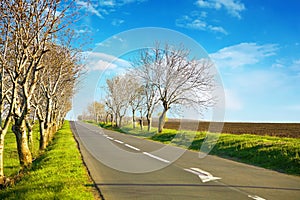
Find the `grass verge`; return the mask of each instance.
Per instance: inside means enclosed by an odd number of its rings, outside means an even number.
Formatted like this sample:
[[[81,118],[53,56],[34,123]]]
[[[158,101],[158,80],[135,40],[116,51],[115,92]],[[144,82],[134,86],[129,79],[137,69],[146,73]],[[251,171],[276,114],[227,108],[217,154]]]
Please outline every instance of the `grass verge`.
[[[17,149],[16,138],[14,134],[11,130],[11,128],[10,127],[5,137],[4,156],[4,172],[5,176],[10,177],[10,178],[18,175],[18,174],[20,170],[20,166],[19,162]],[[35,159],[40,155],[39,146],[39,129],[37,124],[33,128],[33,133],[32,131],[33,137],[33,145],[30,145],[30,149],[32,154],[33,159]]]
[[[238,135],[234,134],[225,134],[221,133],[218,140],[210,154],[211,154],[241,162],[266,168],[284,173],[300,176],[300,138],[289,138],[269,136],[263,136],[247,134]],[[118,128],[111,127],[110,124],[98,124],[104,128],[105,128],[140,137],[142,137],[167,144],[171,144],[192,150],[199,151],[206,137],[206,132],[201,132],[183,131],[179,132],[172,129],[164,129],[163,133],[158,134],[155,128],[151,129],[151,132],[143,131],[138,128],[134,129],[129,126]],[[147,126],[143,129],[146,130]]]
[[[1,190],[0,195],[0,199],[74,199],[94,199],[91,186],[94,184],[90,181],[85,168],[82,162],[80,152],[78,151],[76,143],[71,132],[69,122],[65,122],[64,126],[56,133],[54,139],[45,152],[41,155],[33,162],[32,167],[22,178],[16,185]],[[7,151],[5,153],[10,150],[10,146],[6,146]],[[14,163],[8,161],[6,164],[6,169],[8,163]],[[13,175],[15,170],[10,170]]]

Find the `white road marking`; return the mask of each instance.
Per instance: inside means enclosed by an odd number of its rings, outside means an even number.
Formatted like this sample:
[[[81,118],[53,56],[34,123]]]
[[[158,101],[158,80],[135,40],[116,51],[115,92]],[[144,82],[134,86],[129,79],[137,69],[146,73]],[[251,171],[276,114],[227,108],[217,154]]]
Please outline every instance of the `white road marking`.
[[[114,141],[118,143],[123,144],[125,142],[115,139]]]
[[[158,160],[166,163],[170,163],[170,161],[164,159],[159,157],[146,152],[144,152],[142,153],[148,156]]]
[[[210,173],[205,171],[198,168],[191,168],[189,169],[183,169],[186,171],[192,173],[196,175],[198,175],[198,176],[201,180],[203,183],[207,182],[222,179],[219,177],[215,177],[211,174]]]
[[[106,138],[110,139],[111,140],[115,139],[114,138],[107,136]]]
[[[128,144],[125,144],[125,146],[135,150],[138,151],[140,151],[140,149],[135,147]]]
[[[249,198],[256,200],[267,200],[263,198],[256,195],[248,195]]]

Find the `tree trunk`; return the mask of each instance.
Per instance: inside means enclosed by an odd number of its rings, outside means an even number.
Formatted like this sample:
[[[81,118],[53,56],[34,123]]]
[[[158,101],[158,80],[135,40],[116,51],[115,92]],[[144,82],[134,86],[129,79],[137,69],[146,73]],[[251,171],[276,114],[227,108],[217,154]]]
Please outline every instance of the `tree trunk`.
[[[40,120],[39,123],[39,130],[40,134],[39,147],[40,150],[44,150],[46,148],[47,144],[47,137],[46,132],[47,132],[44,128],[44,126],[45,122]]]
[[[16,137],[17,147],[19,158],[20,164],[23,169],[25,169],[31,166],[32,160],[32,156],[28,146],[28,139],[26,131],[26,127],[25,120],[21,120],[21,122],[17,123],[14,125],[13,125],[12,129],[15,134]]]
[[[1,129],[0,132],[1,130],[0,135],[0,185],[3,185],[4,183],[4,168],[3,164],[4,150],[4,143],[5,135],[2,131]]]
[[[151,118],[147,116],[147,122],[148,128],[147,129],[149,133],[150,131],[152,126],[152,122]]]
[[[9,118],[5,126],[3,127],[5,128],[0,127],[0,185],[6,184],[5,183],[5,181],[6,179],[4,175],[4,163],[3,165],[4,157],[4,146],[5,142],[4,144],[6,133],[7,133],[10,122],[10,120]]]
[[[34,147],[33,139],[32,130],[33,125],[30,124],[29,120],[26,119],[26,125],[28,132],[28,141],[30,150],[32,151]],[[34,121],[33,122],[34,124]]]
[[[164,109],[162,113],[159,118],[158,127],[158,132],[161,133],[162,133],[165,122],[166,114],[167,113],[167,109]]]
[[[118,114],[116,112],[115,116],[115,120],[114,118],[115,123],[115,127],[118,127]]]
[[[110,119],[112,127],[113,125],[113,114],[110,114]]]
[[[121,128],[122,124],[122,118],[124,117],[120,116],[119,115],[119,120],[118,127]]]
[[[96,124],[98,124],[98,117],[99,117],[97,113],[95,116],[96,120]]]
[[[139,123],[141,131],[142,129],[143,131],[143,118],[140,118]]]
[[[136,123],[135,114],[135,110],[132,110],[132,117],[133,129],[137,128],[136,127]]]

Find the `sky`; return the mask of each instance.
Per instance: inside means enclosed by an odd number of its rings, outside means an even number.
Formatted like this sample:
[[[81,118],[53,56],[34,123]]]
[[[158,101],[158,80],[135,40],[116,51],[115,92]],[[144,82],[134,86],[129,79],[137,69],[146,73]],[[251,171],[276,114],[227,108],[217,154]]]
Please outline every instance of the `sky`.
[[[73,100],[73,108],[68,114],[68,118],[75,118],[86,108],[87,104],[102,97],[103,86],[105,78],[108,74],[112,75],[113,68],[115,73],[122,73],[122,66],[127,66],[130,53],[140,48],[150,45],[150,41],[163,40],[176,44],[182,42],[189,47],[195,48],[195,54],[200,52],[195,43],[201,46],[214,63],[222,82],[225,94],[225,110],[224,121],[255,122],[300,122],[300,0],[183,0],[179,1],[171,0],[92,0],[88,3],[82,0],[78,0],[76,3],[80,8],[81,19],[75,23],[75,30],[83,42],[87,43],[84,47],[86,58],[85,62],[87,70],[85,78],[81,83]]]

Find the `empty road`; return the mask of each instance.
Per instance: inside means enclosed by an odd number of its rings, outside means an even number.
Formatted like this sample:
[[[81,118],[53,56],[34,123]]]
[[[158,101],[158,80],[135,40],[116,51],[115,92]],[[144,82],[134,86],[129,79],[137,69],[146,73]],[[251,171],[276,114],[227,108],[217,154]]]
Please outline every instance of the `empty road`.
[[[107,130],[88,124],[81,122],[71,122],[71,127],[74,134],[79,143],[84,160],[97,186],[101,191],[103,198],[108,200],[137,199],[216,199],[239,199],[252,200],[250,199],[262,200],[299,199],[300,193],[300,177],[287,175],[269,170],[224,159],[214,156],[207,156],[204,158],[199,159],[199,153],[191,151],[186,151],[180,148],[151,141]]]

